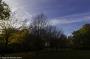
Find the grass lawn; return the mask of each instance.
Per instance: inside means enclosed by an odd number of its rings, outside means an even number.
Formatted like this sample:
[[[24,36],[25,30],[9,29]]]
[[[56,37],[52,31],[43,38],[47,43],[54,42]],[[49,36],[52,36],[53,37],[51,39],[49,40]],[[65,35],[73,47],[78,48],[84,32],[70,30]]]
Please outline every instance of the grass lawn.
[[[14,56],[18,57],[22,57],[22,59],[90,59],[90,50],[57,50],[59,51],[51,50],[41,50],[43,51],[31,52],[26,52],[18,53],[8,54],[5,56],[9,56],[16,57]]]

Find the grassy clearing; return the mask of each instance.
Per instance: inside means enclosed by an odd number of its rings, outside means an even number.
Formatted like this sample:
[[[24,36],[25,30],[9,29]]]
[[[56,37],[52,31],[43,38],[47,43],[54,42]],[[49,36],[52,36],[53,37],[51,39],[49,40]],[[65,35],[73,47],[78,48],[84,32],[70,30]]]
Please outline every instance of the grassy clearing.
[[[14,56],[18,57],[22,57],[22,59],[90,59],[90,51],[88,50],[61,50],[57,51],[53,50],[44,50],[40,51],[34,52],[29,52],[17,53],[9,54],[5,56],[13,56],[16,57]]]

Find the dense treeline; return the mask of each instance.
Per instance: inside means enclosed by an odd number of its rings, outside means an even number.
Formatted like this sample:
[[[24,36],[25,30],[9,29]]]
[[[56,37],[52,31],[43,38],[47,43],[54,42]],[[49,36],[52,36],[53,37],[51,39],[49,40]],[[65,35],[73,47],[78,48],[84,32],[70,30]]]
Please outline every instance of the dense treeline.
[[[46,17],[42,14],[39,15],[35,17],[34,16],[34,21],[32,23],[29,27],[30,28],[23,27],[25,28],[18,28],[18,29],[10,27],[6,28],[2,34],[5,34],[0,38],[2,38],[1,45],[2,43],[1,48],[2,50],[2,44],[5,50],[21,51],[25,50],[23,51],[32,50],[38,50],[46,48],[56,48],[54,49],[61,48],[65,48],[69,47],[67,44],[67,40],[68,42],[66,35],[64,35],[62,31],[58,31],[56,27],[48,25],[48,23],[46,21]],[[7,42],[5,42],[4,38],[6,37],[8,38],[6,38]],[[7,45],[4,44],[8,43],[7,44]]]
[[[78,30],[73,32],[72,35],[73,36],[68,36],[68,37],[64,34],[62,30],[59,30],[54,26],[49,25],[48,20],[47,22],[47,17],[42,14],[38,15],[34,17],[33,16],[33,20],[29,27],[26,26],[26,27],[22,25],[20,28],[17,28],[13,27],[13,24],[11,24],[11,20],[9,20],[10,16],[10,9],[7,4],[6,4],[0,0],[0,20],[1,18],[0,26],[2,29],[1,28],[2,33],[0,33],[0,52],[6,52],[10,51],[8,52],[24,51],[30,51],[34,50],[34,51],[43,49],[48,48],[57,49],[55,50],[63,48],[69,48],[84,49],[89,49],[90,47],[90,24],[87,24],[83,25],[83,27],[82,28]]]

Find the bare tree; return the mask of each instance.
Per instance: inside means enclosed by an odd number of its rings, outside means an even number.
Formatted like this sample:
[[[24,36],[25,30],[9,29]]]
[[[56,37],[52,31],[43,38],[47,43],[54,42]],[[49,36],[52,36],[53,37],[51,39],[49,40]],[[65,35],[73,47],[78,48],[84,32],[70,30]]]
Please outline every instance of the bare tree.
[[[43,37],[45,32],[45,28],[47,25],[47,18],[46,20],[47,17],[43,15],[45,14],[39,14],[41,15],[37,15],[37,16],[33,18],[30,28],[31,34],[30,32],[30,37],[28,42],[32,43],[33,47],[35,48],[36,46],[36,50],[38,48],[42,48],[44,45],[44,37]]]

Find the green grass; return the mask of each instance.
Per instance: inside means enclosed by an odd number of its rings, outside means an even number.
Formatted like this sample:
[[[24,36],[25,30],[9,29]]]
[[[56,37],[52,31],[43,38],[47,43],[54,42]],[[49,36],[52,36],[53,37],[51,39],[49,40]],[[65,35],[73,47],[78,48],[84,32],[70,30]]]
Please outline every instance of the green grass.
[[[41,50],[43,51],[32,52],[28,52],[16,53],[5,55],[7,56],[11,56],[16,57],[14,56],[18,57],[22,57],[22,59],[90,59],[90,51],[88,50],[57,50],[59,51],[51,50]]]

